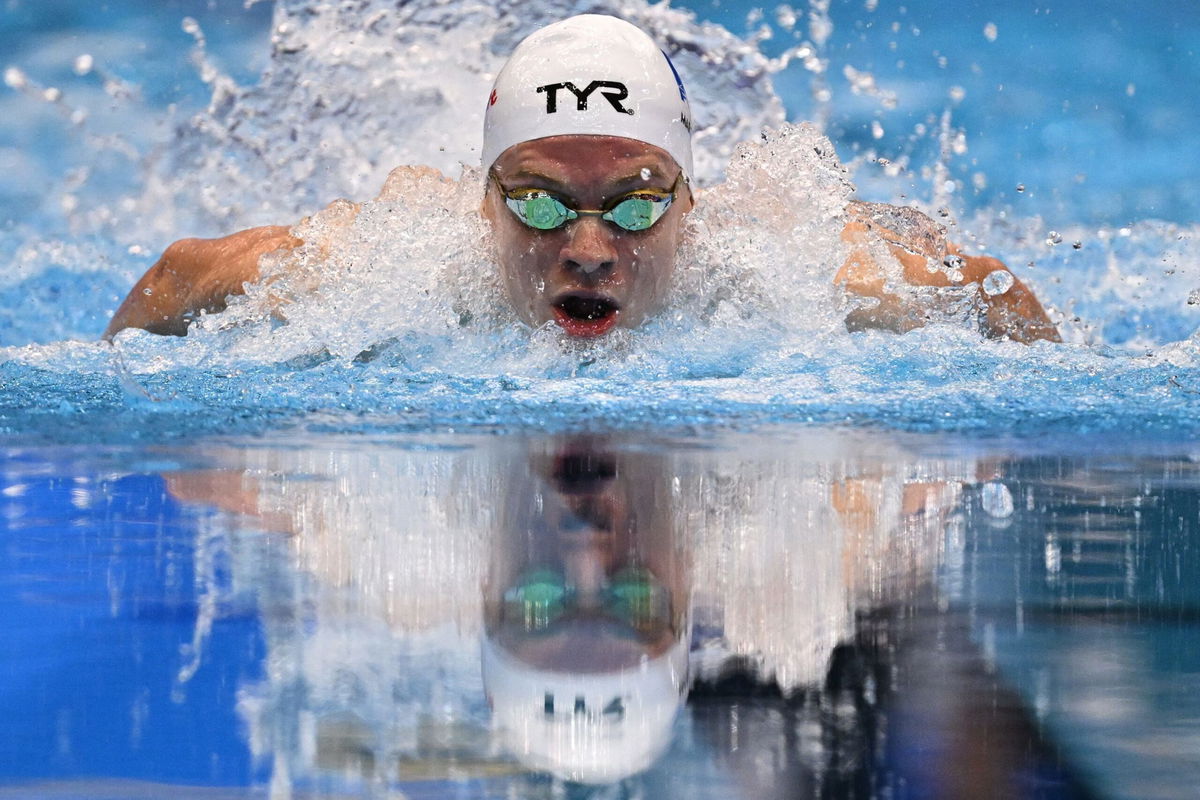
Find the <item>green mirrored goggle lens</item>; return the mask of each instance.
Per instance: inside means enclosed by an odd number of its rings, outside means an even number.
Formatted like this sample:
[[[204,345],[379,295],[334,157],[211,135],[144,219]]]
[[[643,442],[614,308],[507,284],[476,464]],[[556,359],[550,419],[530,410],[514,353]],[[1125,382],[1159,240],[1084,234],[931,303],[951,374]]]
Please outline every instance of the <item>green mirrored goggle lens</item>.
[[[661,219],[674,199],[674,194],[640,194],[623,199],[612,208],[604,212],[571,210],[554,196],[538,189],[505,193],[506,206],[526,225],[539,230],[554,230],[580,215],[597,215],[627,231],[639,231],[648,229]]]
[[[615,576],[609,588],[610,600],[610,610],[637,630],[645,630],[669,618],[670,600],[666,588],[657,582],[649,571],[639,567],[632,567],[623,570]]]
[[[506,204],[523,223],[538,230],[550,230],[560,227],[569,220],[577,217],[576,213],[569,209],[558,199],[544,192],[530,192],[506,196]]]
[[[547,569],[539,569],[526,574],[518,585],[511,588],[504,594],[509,617],[520,621],[525,629],[530,631],[540,630],[548,626],[563,613],[568,591],[562,575]]]
[[[672,196],[668,195],[664,197],[651,197],[643,196],[627,198],[602,215],[602,219],[611,221],[625,230],[634,231],[644,230],[655,224],[663,215],[672,201]]]
[[[527,632],[538,632],[547,628],[563,616],[573,603],[573,590],[568,586],[562,573],[546,568],[532,570],[522,575],[517,585],[507,590],[504,597],[507,618],[521,626]],[[606,591],[605,608],[608,613],[639,631],[646,631],[669,620],[671,601],[666,587],[660,584],[648,570],[640,567],[631,567],[618,572]]]

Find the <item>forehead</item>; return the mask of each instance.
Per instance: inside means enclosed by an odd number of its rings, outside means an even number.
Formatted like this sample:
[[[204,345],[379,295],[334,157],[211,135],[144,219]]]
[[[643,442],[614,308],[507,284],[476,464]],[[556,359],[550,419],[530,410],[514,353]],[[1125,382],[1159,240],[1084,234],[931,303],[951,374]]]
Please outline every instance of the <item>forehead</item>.
[[[500,177],[543,176],[573,186],[603,185],[641,175],[643,170],[660,179],[673,179],[680,170],[672,157],[662,149],[640,141],[620,137],[587,135],[562,135],[524,142],[509,148],[497,160],[493,168]]]

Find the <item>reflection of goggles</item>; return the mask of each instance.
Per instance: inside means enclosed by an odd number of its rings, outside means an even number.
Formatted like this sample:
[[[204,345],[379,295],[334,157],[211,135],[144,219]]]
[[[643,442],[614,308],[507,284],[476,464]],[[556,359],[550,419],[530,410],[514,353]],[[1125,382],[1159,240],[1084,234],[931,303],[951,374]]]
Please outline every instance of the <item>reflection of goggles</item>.
[[[670,621],[670,598],[668,590],[646,568],[634,566],[622,569],[611,580],[601,594],[601,611],[641,633],[649,632]],[[516,584],[504,594],[506,618],[510,621],[522,625],[526,632],[542,632],[562,618],[569,611],[578,607],[577,592],[566,581],[563,573],[546,568],[527,571]]]
[[[605,210],[572,209],[546,190],[533,188],[522,188],[507,190],[503,187],[494,172],[490,174],[505,199],[506,205],[518,219],[531,228],[545,231],[560,228],[568,222],[581,216],[597,216],[627,231],[641,231],[650,228],[664,215],[674,200],[683,174],[679,175],[668,192],[646,189],[638,190],[620,197]]]

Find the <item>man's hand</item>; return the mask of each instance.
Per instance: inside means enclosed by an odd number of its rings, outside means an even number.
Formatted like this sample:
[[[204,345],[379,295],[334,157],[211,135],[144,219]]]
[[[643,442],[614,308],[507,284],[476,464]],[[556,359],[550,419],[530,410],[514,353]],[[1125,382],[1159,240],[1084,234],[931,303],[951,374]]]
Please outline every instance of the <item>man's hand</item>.
[[[890,257],[899,263],[904,281],[913,286],[951,287],[975,284],[984,334],[994,338],[1006,337],[1025,344],[1037,340],[1061,341],[1057,330],[1032,292],[997,259],[980,256],[963,256],[955,245],[946,242],[941,228],[917,211],[878,204],[854,202],[847,209],[850,219],[842,234],[843,240],[851,244],[852,252],[833,280],[853,294],[878,299],[878,305],[850,312],[846,321],[848,329],[880,328],[903,332],[926,325],[928,311],[913,298],[888,290],[886,276],[876,256]],[[998,271],[1003,273],[1004,282],[1012,281],[1007,290],[993,294],[984,291],[984,278]],[[929,270],[931,259],[935,266],[951,263],[953,268]],[[881,244],[886,248],[886,256],[878,250]]]
[[[123,328],[138,327],[157,334],[185,336],[189,322],[203,311],[213,313],[225,309],[228,296],[243,294],[245,285],[259,280],[259,257],[281,248],[292,249],[303,243],[285,226],[266,226],[251,229],[216,239],[184,239],[171,244],[159,259],[136,284],[114,315],[103,335],[107,341]]]

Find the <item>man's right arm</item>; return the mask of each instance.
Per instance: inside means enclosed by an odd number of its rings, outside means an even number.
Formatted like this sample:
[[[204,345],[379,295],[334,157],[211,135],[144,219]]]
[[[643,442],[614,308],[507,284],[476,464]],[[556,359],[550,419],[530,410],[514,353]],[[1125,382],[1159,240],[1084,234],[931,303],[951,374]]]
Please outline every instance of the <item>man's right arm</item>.
[[[259,260],[262,255],[281,249],[292,249],[303,243],[291,234],[288,226],[266,226],[247,230],[217,239],[185,239],[173,243],[137,283],[115,313],[103,335],[107,341],[121,330],[131,327],[142,328],[152,333],[185,336],[189,322],[202,312],[214,313],[225,309],[229,295],[245,294],[245,284],[259,280]]]

